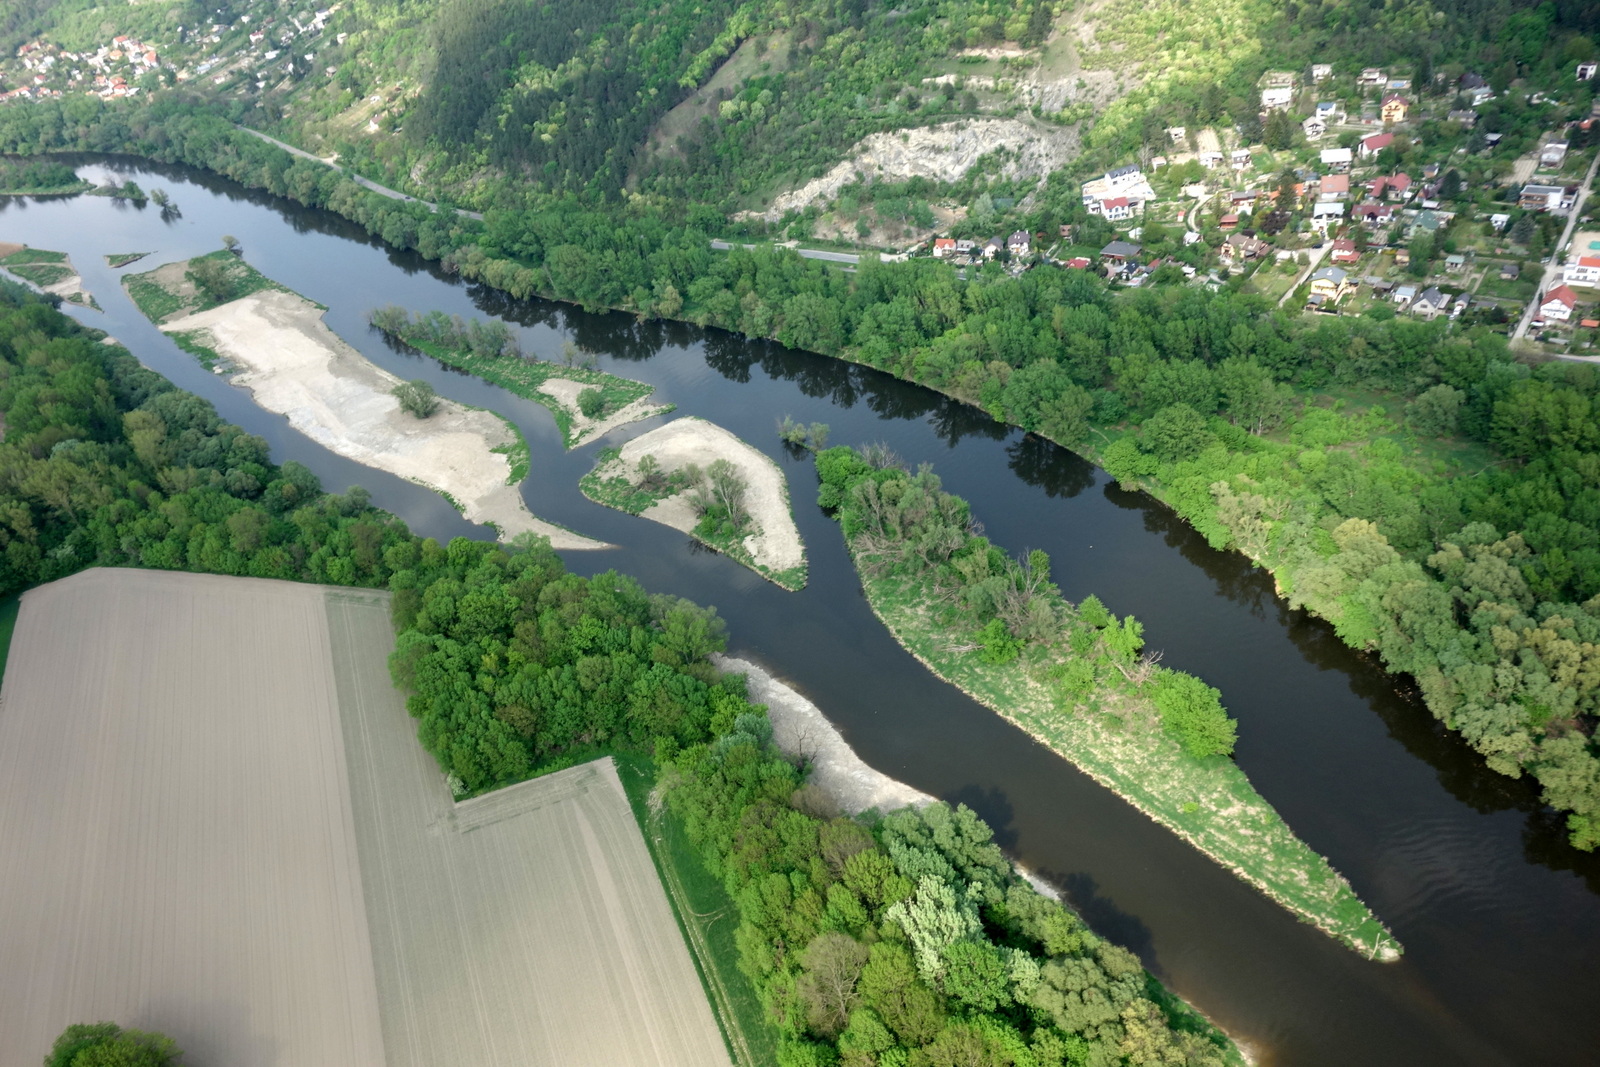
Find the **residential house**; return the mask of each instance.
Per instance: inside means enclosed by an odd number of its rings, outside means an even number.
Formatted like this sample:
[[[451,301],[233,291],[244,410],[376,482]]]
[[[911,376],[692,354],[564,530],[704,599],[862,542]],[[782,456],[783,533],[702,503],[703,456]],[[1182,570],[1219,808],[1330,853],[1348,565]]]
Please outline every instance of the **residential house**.
[[[1466,263],[1465,255],[1460,254],[1450,254],[1445,257],[1444,265],[1447,272],[1458,273],[1465,269]]]
[[[1428,210],[1421,210],[1415,217],[1408,230],[1408,237],[1420,230],[1427,233],[1436,233],[1444,224],[1447,220],[1444,213]]]
[[[1225,158],[1221,151],[1220,139],[1214,129],[1204,128],[1196,136],[1196,149],[1198,161],[1206,168],[1213,168],[1222,164]]]
[[[1523,187],[1519,196],[1519,206],[1526,210],[1547,211],[1560,209],[1564,198],[1565,188],[1558,186],[1528,184]]]
[[[1503,213],[1490,214],[1489,219],[1491,226],[1495,232],[1502,232],[1509,223],[1509,214]]]
[[[956,255],[970,257],[976,253],[978,246],[976,242],[969,239],[958,239],[956,243]]]
[[[1600,68],[1600,64],[1593,61],[1585,61],[1577,64],[1576,69],[1576,80],[1585,81],[1593,79]]]
[[[1104,179],[1112,189],[1127,189],[1142,184],[1148,184],[1142,175],[1140,168],[1135,164],[1128,164],[1107,172]]]
[[[1359,260],[1360,254],[1353,240],[1341,239],[1333,242],[1330,257],[1333,264],[1354,263]]]
[[[1467,309],[1470,305],[1471,299],[1470,295],[1466,293],[1462,293],[1457,295],[1451,305],[1450,316],[1453,319],[1459,318]]]
[[[1518,279],[1520,275],[1520,265],[1515,262],[1506,262],[1501,265],[1499,273],[1500,280],[1505,281],[1513,281]]]
[[[1390,133],[1369,135],[1360,142],[1360,154],[1362,159],[1371,159],[1384,149],[1389,147],[1394,141],[1394,135]]]
[[[1333,174],[1324,176],[1320,181],[1320,198],[1325,199],[1343,199],[1348,195],[1350,186],[1349,174]]]
[[[1348,273],[1341,268],[1329,266],[1321,268],[1312,274],[1310,280],[1310,290],[1313,295],[1320,296],[1327,302],[1336,303],[1356,286],[1349,280]]]
[[[1408,175],[1402,173],[1397,175],[1387,176],[1380,175],[1367,184],[1372,198],[1378,200],[1385,199],[1402,202],[1408,198],[1412,182]]]
[[[1569,146],[1569,142],[1549,142],[1540,150],[1539,163],[1540,168],[1559,168],[1565,160]]]
[[[1383,70],[1376,68],[1367,68],[1362,70],[1357,79],[1357,86],[1364,88],[1373,88],[1382,87],[1387,79]]]
[[[1477,111],[1470,109],[1449,110],[1446,120],[1460,124],[1464,129],[1471,129],[1475,127],[1478,117]]]
[[[1281,110],[1287,108],[1292,102],[1294,94],[1294,86],[1272,86],[1262,90],[1260,95],[1262,108],[1266,110]]]
[[[1439,163],[1428,163],[1422,169],[1423,180],[1430,182],[1438,178],[1441,168]]]
[[[1314,116],[1330,123],[1336,120],[1340,113],[1340,104],[1336,101],[1321,101],[1315,104]]]
[[[1493,89],[1486,85],[1470,90],[1466,95],[1471,107],[1476,108],[1481,106],[1495,96]]]
[[[1219,254],[1225,259],[1240,261],[1261,258],[1271,249],[1268,244],[1252,235],[1244,233],[1234,233],[1227,238],[1219,250]]]
[[[1326,232],[1329,226],[1342,222],[1345,217],[1348,204],[1341,200],[1319,200],[1314,204],[1311,217],[1311,225],[1320,232]]]
[[[983,258],[987,260],[991,260],[995,258],[1004,247],[1004,242],[997,236],[991,238],[983,245],[982,254]]]
[[[936,238],[933,243],[932,256],[942,259],[948,256],[953,256],[956,251],[956,240],[949,238]]]
[[[1399,248],[1394,250],[1395,262],[1397,266],[1405,267],[1410,265],[1411,260],[1411,254],[1409,250],[1405,248]]]
[[[1547,321],[1568,321],[1577,306],[1577,295],[1565,284],[1545,292],[1538,310],[1539,316]]]
[[[1021,230],[1012,232],[1007,241],[1007,249],[1012,256],[1025,256],[1031,253],[1031,238],[1028,232]]]
[[[1308,140],[1314,140],[1319,139],[1327,133],[1327,124],[1325,120],[1313,114],[1302,121],[1302,128]]]
[[[1589,329],[1600,329],[1600,319],[1585,318],[1580,321],[1579,327]]]
[[[1168,127],[1166,132],[1173,144],[1179,144],[1185,141],[1187,137],[1187,131],[1186,127],[1180,126]]]
[[[1117,197],[1098,202],[1098,211],[1092,212],[1103,215],[1108,221],[1116,222],[1131,219],[1135,213],[1134,202],[1127,197]]]
[[[1563,283],[1569,285],[1600,286],[1600,256],[1582,256],[1565,264],[1563,271]]]
[[[1243,147],[1232,151],[1230,155],[1230,163],[1236,169],[1246,169],[1252,165],[1253,159],[1251,152]]]
[[[1239,216],[1236,214],[1225,214],[1219,220],[1219,229],[1226,231],[1234,229],[1239,224]]]
[[[1375,296],[1388,299],[1395,288],[1395,283],[1373,276],[1369,276],[1364,280],[1372,289]]]
[[[1312,64],[1310,72],[1313,83],[1319,83],[1331,77],[1333,73],[1332,65],[1328,64]]]
[[[1082,204],[1092,213],[1098,213],[1098,205],[1101,201],[1123,197],[1141,203],[1155,198],[1155,193],[1148,180],[1137,165],[1130,164],[1108,172],[1102,177],[1084,183],[1082,189]]]
[[[1395,286],[1392,297],[1393,302],[1403,308],[1409,307],[1412,302],[1416,297],[1418,291],[1415,285],[1406,284]]]
[[[1383,100],[1380,106],[1380,114],[1385,125],[1405,122],[1410,105],[1406,98],[1398,94],[1389,94]]]
[[[1437,287],[1429,287],[1419,294],[1411,304],[1410,309],[1413,313],[1430,320],[1447,311],[1449,300]]]
[[[1353,154],[1350,148],[1335,148],[1323,149],[1320,154],[1320,159],[1322,164],[1339,172],[1347,171],[1350,167],[1353,159]]]
[[[1393,220],[1394,208],[1392,204],[1382,203],[1374,201],[1366,201],[1356,206],[1353,217],[1370,228],[1381,228],[1390,224]]]
[[[1121,240],[1114,240],[1104,247],[1100,253],[1101,259],[1109,261],[1114,264],[1121,265],[1138,255],[1141,250],[1141,246]]]
[[[1492,149],[1496,147],[1500,144],[1504,137],[1504,133],[1487,133],[1485,136],[1485,142],[1488,149]]]
[[[1086,257],[1074,257],[1066,261],[1064,265],[1070,269],[1087,269],[1092,265],[1092,261]]]

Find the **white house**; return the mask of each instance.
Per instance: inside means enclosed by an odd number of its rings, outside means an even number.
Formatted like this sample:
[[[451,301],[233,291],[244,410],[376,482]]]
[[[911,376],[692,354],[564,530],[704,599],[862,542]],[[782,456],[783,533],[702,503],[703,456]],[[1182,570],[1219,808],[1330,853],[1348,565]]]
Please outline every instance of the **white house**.
[[[1383,70],[1376,68],[1365,68],[1357,78],[1357,85],[1364,88],[1384,87],[1387,79]]]
[[[1347,202],[1335,200],[1319,200],[1314,204],[1311,217],[1311,225],[1320,232],[1325,233],[1330,226],[1341,222],[1345,219],[1348,206]]]
[[[1546,292],[1539,308],[1539,314],[1545,321],[1568,321],[1576,307],[1577,301],[1576,295],[1564,284]]]
[[[1303,130],[1308,140],[1318,139],[1326,134],[1327,126],[1325,120],[1315,115],[1303,119],[1302,126]]]
[[[1353,160],[1353,153],[1351,148],[1330,148],[1321,150],[1320,159],[1324,166],[1341,170],[1348,170]]]
[[[1104,200],[1098,202],[1099,211],[1094,213],[1102,214],[1109,222],[1124,221],[1132,218],[1136,212],[1135,202],[1131,201],[1129,197],[1117,197]]]
[[[1328,64],[1313,64],[1311,67],[1311,78],[1314,83],[1323,81],[1331,77],[1333,73],[1332,65]]]
[[[1168,127],[1166,131],[1173,144],[1178,144],[1184,141],[1187,136],[1187,131],[1186,127],[1180,126]]]
[[[1492,227],[1496,232],[1502,232],[1509,223],[1509,214],[1501,213],[1497,213],[1489,215],[1489,220]]]
[[[1540,168],[1549,167],[1560,167],[1566,158],[1569,146],[1569,142],[1550,142],[1541,149],[1539,159]]]
[[[1567,285],[1600,286],[1600,256],[1583,256],[1566,264],[1563,269],[1563,282]]]
[[[1416,297],[1409,308],[1412,312],[1430,320],[1448,310],[1449,299],[1437,287],[1429,287]]]
[[[1294,90],[1292,86],[1272,86],[1261,90],[1261,103],[1263,108],[1270,110],[1287,108],[1293,100]]]
[[[1247,168],[1253,163],[1253,157],[1248,149],[1241,148],[1231,151],[1230,160],[1233,167],[1241,169]]]
[[[1576,69],[1576,78],[1581,81],[1584,81],[1593,79],[1600,67],[1595,61],[1585,61],[1577,64]]]
[[[1315,106],[1314,112],[1315,116],[1326,121],[1332,121],[1334,117],[1340,113],[1338,101],[1320,101]]]

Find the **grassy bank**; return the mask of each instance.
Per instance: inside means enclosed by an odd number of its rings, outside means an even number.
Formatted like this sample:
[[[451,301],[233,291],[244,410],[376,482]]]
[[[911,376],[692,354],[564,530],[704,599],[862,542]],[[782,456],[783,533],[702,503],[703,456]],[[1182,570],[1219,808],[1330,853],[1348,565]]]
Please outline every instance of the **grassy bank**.
[[[735,1067],[760,1067],[777,1062],[777,1036],[750,981],[740,969],[737,939],[738,909],[719,880],[710,873],[688,839],[679,820],[671,815],[653,792],[659,773],[653,760],[636,753],[613,754],[621,780],[729,1048]]]
[[[70,185],[60,186],[12,187],[0,188],[0,197],[17,196],[52,197],[74,196],[92,190],[95,186],[89,182],[81,180]]]
[[[120,268],[131,264],[149,255],[148,251],[136,253],[108,254],[104,257],[107,264],[113,268]]]
[[[434,358],[445,365],[466,372],[541,405],[553,413],[567,449],[576,448],[595,435],[596,427],[605,426],[622,410],[650,396],[655,388],[647,383],[616,376],[594,368],[533,359],[523,356],[508,336],[493,354],[481,354],[467,345],[445,343],[427,334],[449,332],[448,323],[443,330],[428,330],[420,326],[430,320],[425,316],[414,325],[407,312],[404,327],[375,314],[373,325],[394,340]],[[600,399],[597,414],[587,419],[566,400],[540,388],[550,381],[571,381],[596,391]],[[635,419],[673,411],[673,404],[640,410]]]
[[[1402,947],[1325,859],[1300,840],[1230,758],[1234,730],[1211,690],[1190,676],[1158,667],[1152,657],[1139,656],[1141,627],[1132,618],[1119,621],[1096,602],[1072,606],[1048,582],[1048,562],[1040,552],[1025,566],[1007,562],[984,538],[972,536],[965,502],[940,492],[931,476],[881,470],[855,476],[845,498],[824,488],[824,504],[837,504],[868,602],[897,640],[937,675],[1000,714],[1277,902],[1371,959],[1397,960]],[[1207,692],[1214,706],[1210,721],[1194,726]],[[917,500],[946,522],[923,521]],[[885,528],[907,530],[903,540],[884,536]],[[943,564],[929,565],[929,552],[948,555]],[[870,512],[881,507],[886,518],[876,522]],[[901,500],[903,510],[881,501]]]
[[[123,283],[130,297],[145,316],[158,325],[176,318],[208,310],[264,290],[293,291],[259,273],[240,257],[225,249],[186,261],[164,265],[150,271],[127,276]],[[217,278],[209,289],[196,285],[190,276],[197,264],[216,264]],[[310,301],[324,312],[327,306]]]
[[[589,500],[639,517],[655,504],[692,490],[694,486],[679,471],[664,475],[658,486],[648,488],[630,480],[619,449],[609,448],[599,452],[596,466],[580,480],[580,490]],[[757,562],[745,546],[746,534],[734,533],[724,524],[703,520],[689,532],[695,540],[751,569],[766,579],[789,591],[800,591],[808,581],[808,568],[805,564],[783,570],[777,570]]]

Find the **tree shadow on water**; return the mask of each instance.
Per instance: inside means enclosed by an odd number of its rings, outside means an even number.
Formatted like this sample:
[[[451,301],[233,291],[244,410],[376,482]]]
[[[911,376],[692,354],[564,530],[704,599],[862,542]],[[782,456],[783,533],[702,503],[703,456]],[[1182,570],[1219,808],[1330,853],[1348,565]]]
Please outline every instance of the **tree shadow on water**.
[[[963,803],[978,815],[992,829],[994,842],[1007,852],[1014,852],[1018,839],[1014,824],[1015,810],[1007,794],[997,787],[985,788],[975,784],[968,784],[941,798],[953,808]]]
[[[1100,894],[1096,880],[1086,872],[1066,874],[1040,871],[1040,875],[1062,891],[1065,902],[1077,912],[1096,934],[1135,953],[1151,973],[1162,976],[1156,957],[1152,931],[1141,919],[1118,908],[1115,903]]]

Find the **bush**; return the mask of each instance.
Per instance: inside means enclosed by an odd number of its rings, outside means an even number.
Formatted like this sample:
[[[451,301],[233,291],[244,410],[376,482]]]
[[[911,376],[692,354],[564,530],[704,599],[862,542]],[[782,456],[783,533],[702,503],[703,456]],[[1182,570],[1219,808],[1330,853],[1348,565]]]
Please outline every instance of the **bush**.
[[[1214,755],[1231,755],[1236,741],[1237,723],[1229,717],[1221,704],[1219,691],[1190,675],[1165,670],[1155,684],[1152,699],[1160,713],[1163,725],[1179,739],[1186,751],[1198,758]]]
[[[604,413],[606,405],[602,392],[596,388],[587,388],[580,392],[577,399],[578,408],[585,418],[596,419]]]
[[[439,409],[440,401],[431,385],[424,380],[415,380],[396,386],[392,391],[403,410],[420,419],[427,419]]]
[[[103,1022],[94,1024],[72,1024],[57,1038],[44,1062],[45,1067],[171,1067],[182,1054],[171,1039],[161,1034],[123,1029],[115,1023]]]

